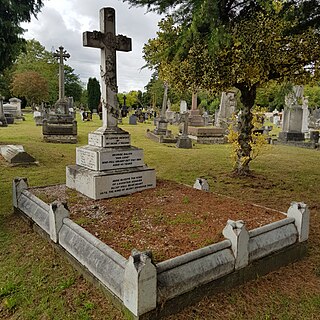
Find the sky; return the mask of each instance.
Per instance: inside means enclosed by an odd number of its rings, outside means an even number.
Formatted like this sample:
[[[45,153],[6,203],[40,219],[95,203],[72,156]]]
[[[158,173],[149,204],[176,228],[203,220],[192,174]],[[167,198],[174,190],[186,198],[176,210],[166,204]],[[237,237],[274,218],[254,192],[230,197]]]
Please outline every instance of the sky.
[[[131,90],[143,90],[150,79],[152,71],[146,68],[140,69],[146,64],[142,56],[142,50],[143,46],[150,38],[154,38],[158,29],[157,25],[162,17],[154,13],[147,12],[146,8],[132,8],[126,3],[115,0],[44,0],[44,6],[41,12],[37,15],[37,19],[33,17],[30,23],[25,23],[21,26],[27,30],[24,34],[24,39],[36,39],[45,47],[47,51],[55,51],[62,45],[71,56],[66,63],[74,69],[75,73],[79,75],[82,82],[87,83],[89,77],[96,77],[100,82],[100,49],[94,48],[83,47],[82,42],[82,36],[83,32],[88,31],[99,30],[99,10],[104,7],[113,7],[116,12],[116,34],[121,34],[126,36],[132,38],[132,52],[117,52],[117,66],[118,92],[128,92]]]

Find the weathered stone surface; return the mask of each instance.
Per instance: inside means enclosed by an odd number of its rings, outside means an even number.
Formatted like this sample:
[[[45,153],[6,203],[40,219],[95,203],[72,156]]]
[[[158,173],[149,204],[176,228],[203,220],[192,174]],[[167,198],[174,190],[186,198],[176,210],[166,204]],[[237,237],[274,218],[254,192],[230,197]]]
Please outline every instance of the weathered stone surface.
[[[157,302],[157,274],[155,265],[152,263],[151,259],[146,253],[134,252],[129,258],[126,265],[124,279],[123,300],[124,304],[134,315],[138,316],[143,314],[156,308]]]
[[[2,145],[4,146],[0,146],[0,152],[1,154],[9,163],[14,164],[30,164],[35,163],[35,158],[26,152],[25,151],[22,145]]]
[[[201,178],[197,178],[193,186],[193,188],[204,191],[208,192],[210,190],[209,185],[206,179]]]
[[[18,200],[18,206],[20,210],[21,210],[38,225],[49,235],[50,234],[49,217],[49,205],[48,205],[39,199],[27,190],[24,190],[20,196]]]
[[[43,135],[43,138],[45,142],[60,143],[65,143],[76,144],[77,142],[77,136],[75,135],[60,135],[56,134],[58,135]]]
[[[225,131],[223,128],[212,127],[208,128],[209,127],[195,127],[189,126],[188,129],[188,134],[191,135],[205,137],[219,137],[224,135]]]
[[[111,248],[96,238],[88,232],[66,217],[63,222],[63,225],[59,233],[59,243],[64,248],[92,273],[117,296],[122,300],[123,292],[123,286],[124,272],[126,263],[126,259]]]
[[[249,260],[250,262],[254,261],[279,250],[283,248],[291,245],[297,242],[298,237],[298,233],[296,228],[294,224],[294,218],[287,218],[282,220],[281,220],[259,228],[249,231],[250,238],[249,243]]]
[[[201,249],[193,251],[184,255],[157,264],[158,280],[158,303],[171,299],[186,292],[193,290],[197,287],[221,277],[233,271],[235,260],[231,250],[231,244],[229,240],[226,240],[217,244],[211,245]]]
[[[249,255],[248,248],[249,238],[249,234],[245,227],[244,221],[236,221],[228,220],[226,226],[223,230],[223,234],[226,238],[230,240],[232,244],[232,250],[235,257],[235,269],[239,269],[244,267],[248,265],[248,259]]]
[[[63,222],[64,218],[68,218],[70,215],[70,213],[66,205],[61,203],[62,202],[54,202],[50,204],[49,209],[48,216],[49,214],[50,237],[53,242],[58,243],[58,236],[59,232],[63,225]]]
[[[299,234],[299,241],[302,242],[308,240],[309,233],[310,217],[310,213],[308,208],[307,205],[302,202],[293,202],[287,212],[288,217],[294,218],[296,222],[294,222]]]
[[[143,158],[143,150],[138,148],[133,147],[121,148],[100,148],[91,146],[87,146],[76,148],[76,164],[92,170],[98,171],[116,169],[123,168],[138,167],[144,165]]]
[[[177,139],[176,147],[178,148],[191,149],[192,147],[192,140],[187,136],[179,136]]]
[[[155,170],[145,166],[132,168],[103,171],[93,171],[77,165],[67,166],[66,171],[66,186],[74,189],[93,199],[100,199],[124,195],[144,190],[150,188],[154,188],[156,184],[155,174]]]
[[[101,148],[122,147],[129,147],[130,145],[130,136],[127,132],[117,133],[111,133],[107,134],[105,133],[101,133],[96,131],[88,134],[88,144],[92,146],[103,147]]]

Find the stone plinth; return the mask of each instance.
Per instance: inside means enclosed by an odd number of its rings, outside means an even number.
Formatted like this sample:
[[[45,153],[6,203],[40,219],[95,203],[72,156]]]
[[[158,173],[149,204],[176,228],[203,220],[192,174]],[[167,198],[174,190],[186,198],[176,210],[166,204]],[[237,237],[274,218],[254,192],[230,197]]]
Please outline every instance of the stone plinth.
[[[125,195],[151,188],[156,187],[156,181],[155,170],[149,168],[144,164],[143,157],[143,150],[130,145],[130,134],[117,127],[113,129],[101,128],[89,134],[89,144],[85,146],[76,148],[76,165],[67,166],[66,171],[66,186],[76,190],[93,199],[101,199]]]
[[[125,195],[151,188],[156,187],[156,181],[155,170],[151,169],[146,166],[122,169],[101,171],[94,171],[78,165],[67,166],[66,173],[66,183],[67,187],[74,189],[95,200]]]
[[[188,129],[188,135],[190,138],[198,143],[203,144],[222,144],[227,142],[225,137],[224,135],[225,131],[223,128],[211,127],[195,127],[189,126]]]
[[[202,116],[200,112],[200,110],[190,110],[189,113],[189,124],[190,126],[199,127],[204,126],[205,124],[204,118]]]
[[[192,142],[191,138],[190,138],[187,136],[182,136],[178,137],[176,145],[177,148],[191,149],[192,147]]]

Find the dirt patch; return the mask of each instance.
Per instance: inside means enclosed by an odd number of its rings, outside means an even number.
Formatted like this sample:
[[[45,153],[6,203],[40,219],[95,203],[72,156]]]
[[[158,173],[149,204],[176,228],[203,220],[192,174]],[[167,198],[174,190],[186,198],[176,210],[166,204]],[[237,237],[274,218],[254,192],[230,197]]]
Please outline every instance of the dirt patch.
[[[242,201],[208,192],[201,191],[170,181],[157,179],[157,188],[147,190],[122,197],[100,200],[92,200],[72,190],[68,189],[63,185],[40,188],[34,188],[33,192],[47,203],[57,200],[67,203],[73,220],[115,250],[127,258],[134,248],[141,251],[152,250],[156,262],[162,261],[214,243],[224,239],[222,231],[226,224],[228,219],[235,220],[244,220],[248,230],[285,218],[283,214],[274,210],[249,204]]]

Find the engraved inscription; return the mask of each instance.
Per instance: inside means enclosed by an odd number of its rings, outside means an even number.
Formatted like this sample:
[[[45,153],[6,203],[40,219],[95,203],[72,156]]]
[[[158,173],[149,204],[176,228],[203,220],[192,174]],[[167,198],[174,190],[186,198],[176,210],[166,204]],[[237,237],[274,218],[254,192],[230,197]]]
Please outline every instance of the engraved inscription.
[[[143,155],[142,151],[140,150],[136,150],[132,151],[115,152],[111,154],[102,154],[101,157],[101,167],[103,170],[108,169],[114,169],[128,167],[142,166],[144,164],[142,159]]]
[[[94,134],[90,134],[89,132],[88,137],[88,144],[93,146],[97,146],[101,147],[102,145],[102,137],[100,135]]]
[[[106,136],[104,139],[104,147],[125,146],[129,146],[130,144],[130,139],[129,135],[119,135],[113,134],[115,135]]]
[[[91,169],[96,170],[97,164],[97,160],[96,153],[81,149],[82,150],[77,150],[76,158],[76,163],[81,166]]]
[[[129,193],[145,189],[154,187],[154,184],[148,179],[142,175],[132,175],[130,176],[119,177],[114,177],[114,178],[111,183],[110,189],[99,193],[101,194],[99,195],[108,194],[115,195],[120,193],[121,194]]]

